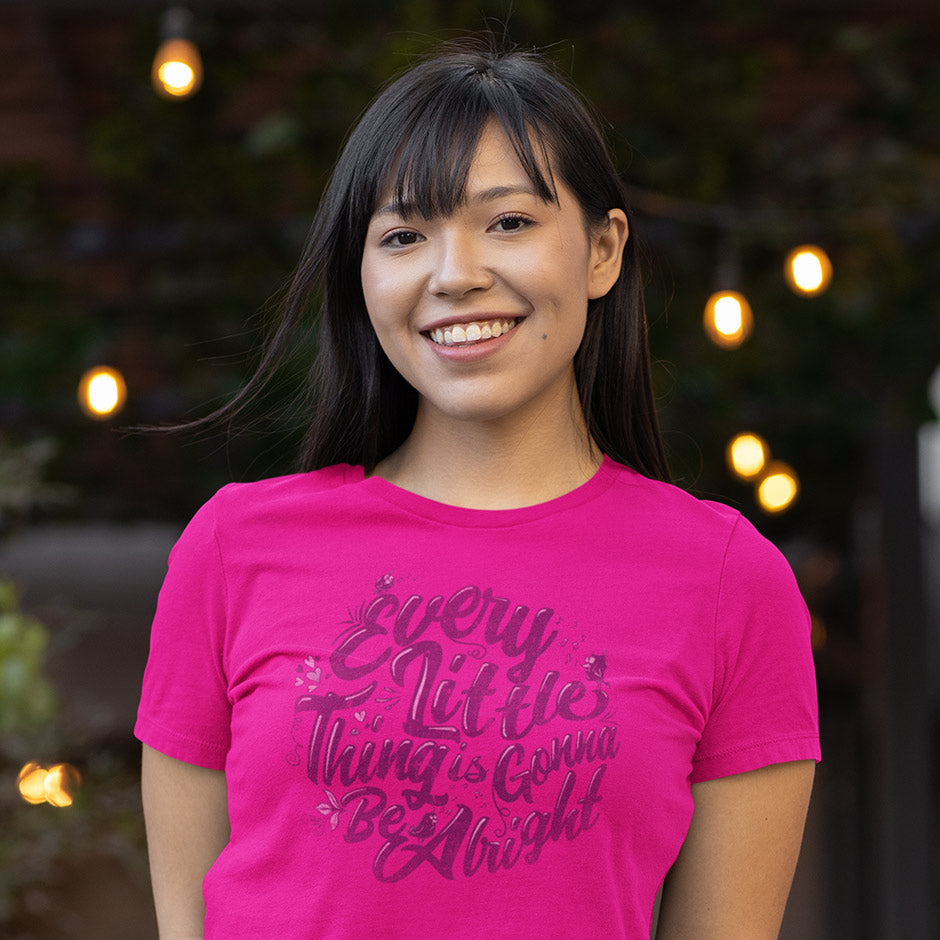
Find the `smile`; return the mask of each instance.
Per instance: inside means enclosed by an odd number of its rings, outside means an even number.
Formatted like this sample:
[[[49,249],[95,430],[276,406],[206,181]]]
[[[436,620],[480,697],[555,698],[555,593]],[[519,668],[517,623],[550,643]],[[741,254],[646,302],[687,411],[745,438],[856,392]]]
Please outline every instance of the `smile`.
[[[447,327],[430,330],[427,334],[434,343],[447,346],[464,345],[472,344],[498,337],[514,328],[518,321],[514,319],[494,319],[496,320],[478,321],[462,324],[456,324]]]

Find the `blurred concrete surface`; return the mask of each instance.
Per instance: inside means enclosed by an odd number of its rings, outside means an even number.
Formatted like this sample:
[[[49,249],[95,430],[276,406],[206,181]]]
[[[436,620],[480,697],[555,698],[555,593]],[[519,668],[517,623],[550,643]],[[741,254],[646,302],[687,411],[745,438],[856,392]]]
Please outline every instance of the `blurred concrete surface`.
[[[69,752],[60,758],[81,763],[90,752],[103,750],[114,755],[133,782],[139,748],[132,734],[142,675],[148,653],[150,625],[170,548],[183,526],[140,524],[125,526],[93,524],[31,528],[0,543],[0,578],[11,578],[22,591],[22,609],[41,620],[51,633],[46,667],[60,699],[60,722]],[[81,857],[65,859],[56,873],[49,900],[17,937],[30,940],[155,940],[156,929],[144,857],[124,861],[91,845]],[[99,791],[106,794],[108,788],[99,781]]]
[[[31,528],[0,543],[0,577],[11,578],[23,592],[23,609],[43,621],[50,631],[48,669],[67,708],[68,725],[81,727],[95,736],[110,737],[131,733],[149,642],[149,630],[169,551],[183,525],[147,524],[117,526],[94,524]]]

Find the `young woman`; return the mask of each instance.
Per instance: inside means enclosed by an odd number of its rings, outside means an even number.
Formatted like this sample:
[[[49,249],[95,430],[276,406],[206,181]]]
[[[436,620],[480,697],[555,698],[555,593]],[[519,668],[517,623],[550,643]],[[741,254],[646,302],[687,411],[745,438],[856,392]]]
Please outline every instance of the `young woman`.
[[[334,171],[285,306],[283,322],[246,397],[276,369],[315,297],[321,310],[317,381],[302,474],[224,488],[198,512],[174,549],[155,621],[136,734],[144,741],[143,792],[160,937],[309,938],[646,937],[661,886],[660,938],[769,938],[777,935],[798,852],[818,747],[808,616],[786,562],[738,513],[670,486],[654,410],[638,270],[622,187],[596,126],[578,97],[536,57],[463,46],[425,60],[385,89],[352,132]]]

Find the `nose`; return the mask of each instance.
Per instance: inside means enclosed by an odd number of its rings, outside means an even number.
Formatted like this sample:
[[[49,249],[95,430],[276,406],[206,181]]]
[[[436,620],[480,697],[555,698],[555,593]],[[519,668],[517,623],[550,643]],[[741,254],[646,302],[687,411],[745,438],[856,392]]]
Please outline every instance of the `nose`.
[[[487,288],[493,285],[493,275],[487,264],[484,247],[473,234],[456,230],[442,232],[435,240],[437,250],[432,253],[432,268],[428,281],[428,291],[438,297],[461,297],[474,290]]]

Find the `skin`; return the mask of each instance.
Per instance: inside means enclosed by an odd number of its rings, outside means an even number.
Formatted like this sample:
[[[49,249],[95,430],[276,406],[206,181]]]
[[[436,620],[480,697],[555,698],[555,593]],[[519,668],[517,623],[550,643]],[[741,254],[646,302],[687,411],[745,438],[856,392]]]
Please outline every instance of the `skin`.
[[[584,330],[589,299],[605,295],[618,278],[628,229],[623,211],[611,209],[605,227],[589,232],[574,196],[557,177],[558,204],[540,201],[502,133],[491,126],[483,133],[467,182],[466,199],[451,216],[428,219],[388,203],[380,205],[369,226],[361,264],[363,290],[372,324],[389,359],[419,393],[417,421],[405,444],[376,467],[375,473],[412,492],[453,505],[484,509],[512,508],[544,502],[577,488],[597,470],[601,456],[588,436],[575,385],[573,359]],[[777,936],[797,859],[814,771],[813,762],[794,762],[692,786],[695,808],[688,836],[664,887],[657,936],[660,940],[763,940]],[[144,805],[160,940],[189,940],[203,936],[202,878],[229,839],[224,774],[178,762],[145,746],[142,771]],[[441,351],[427,336],[430,325],[489,318],[517,319],[516,327],[485,351]]]
[[[747,773],[692,785],[695,807],[690,828],[678,858],[665,881],[656,940],[772,940],[777,939],[799,852],[815,769],[814,761],[801,761],[773,765]]]
[[[600,459],[587,434],[577,395],[573,358],[583,335],[589,298],[604,296],[618,278],[628,230],[625,213],[613,208],[602,231],[588,233],[576,197],[557,179],[558,205],[539,199],[504,134],[491,126],[483,131],[467,180],[465,201],[451,216],[428,219],[386,203],[373,215],[364,246],[361,269],[366,306],[380,343],[394,366],[419,392],[417,421],[405,445],[377,466],[375,473],[413,492],[454,505],[478,508],[508,508],[546,501],[579,486],[596,471]],[[517,327],[498,341],[496,352],[471,362],[442,356],[427,335],[427,327],[465,318],[489,319],[494,316],[517,319]]]
[[[144,745],[142,759],[142,795],[154,898],[160,940],[191,940],[202,937],[205,912],[201,885],[206,873],[227,843],[229,838],[225,773],[188,764],[171,758]]]

